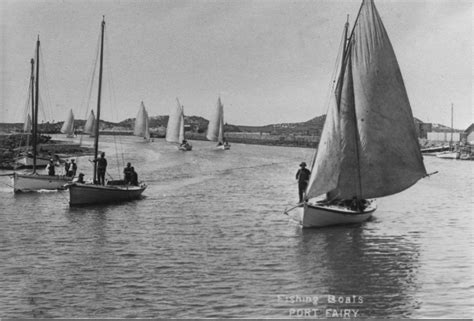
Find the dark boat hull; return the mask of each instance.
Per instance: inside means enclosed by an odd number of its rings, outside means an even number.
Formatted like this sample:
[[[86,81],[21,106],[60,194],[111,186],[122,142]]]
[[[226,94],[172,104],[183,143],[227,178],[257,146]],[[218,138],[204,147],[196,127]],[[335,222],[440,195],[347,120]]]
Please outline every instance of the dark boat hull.
[[[68,186],[70,196],[70,200],[69,202],[70,206],[78,206],[96,204],[102,204],[124,202],[138,199],[146,188],[148,186],[142,183],[140,186],[126,185],[104,185],[74,183]]]

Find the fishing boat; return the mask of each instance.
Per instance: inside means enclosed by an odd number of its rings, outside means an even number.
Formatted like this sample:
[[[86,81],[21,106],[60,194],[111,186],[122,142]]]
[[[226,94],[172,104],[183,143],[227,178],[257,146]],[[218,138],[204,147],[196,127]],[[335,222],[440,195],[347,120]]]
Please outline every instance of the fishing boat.
[[[98,185],[98,163],[99,133],[99,126],[95,126],[94,150],[93,175],[94,179],[92,183],[78,182],[74,182],[68,185],[70,197],[69,202],[70,206],[76,206],[122,202],[134,200],[140,198],[147,185],[141,182],[136,185],[127,184],[124,180],[110,180],[104,185]],[[103,69],[104,36],[105,30],[105,17],[101,24],[100,60],[99,70],[98,93],[96,119],[97,125],[100,121],[101,101],[102,75]]]
[[[169,116],[168,122],[166,130],[166,142],[177,144],[178,150],[185,151],[192,151],[192,145],[185,139],[184,128],[184,107],[180,103],[177,98],[177,104],[172,110]]]
[[[135,136],[143,137],[144,140],[149,141],[150,141],[149,123],[149,119],[148,114],[144,105],[143,101],[142,101],[138,112],[135,120],[134,133]]]
[[[223,112],[224,114],[223,107],[219,96],[214,112],[210,118],[206,138],[211,141],[217,142],[217,146],[214,148],[221,150],[229,150],[230,146],[224,136],[224,117]]]
[[[387,196],[398,193],[410,187],[427,175],[420,150],[411,109],[399,66],[389,39],[380,17],[372,0],[363,0],[352,31],[348,37],[348,23],[344,26],[342,60],[337,80],[334,87],[318,149],[312,161],[311,173],[304,201],[295,208],[296,217],[304,227],[319,227],[343,224],[360,223],[368,220],[377,209],[375,198]]]
[[[64,189],[66,184],[72,181],[73,178],[63,175],[43,175],[37,173],[37,168],[46,166],[51,160],[53,163],[58,160],[39,158],[37,153],[38,131],[38,112],[39,90],[39,55],[40,41],[38,37],[36,45],[36,77],[35,74],[35,63],[34,59],[31,59],[31,70],[30,85],[32,108],[32,153],[27,155],[16,162],[29,166],[31,161],[32,173],[22,173],[14,172],[13,177],[13,188],[15,193],[22,192],[28,192],[42,190],[55,190]]]
[[[60,132],[66,134],[67,139],[68,138],[72,138],[75,137],[74,122],[74,115],[72,109],[71,109],[67,117],[62,126]]]

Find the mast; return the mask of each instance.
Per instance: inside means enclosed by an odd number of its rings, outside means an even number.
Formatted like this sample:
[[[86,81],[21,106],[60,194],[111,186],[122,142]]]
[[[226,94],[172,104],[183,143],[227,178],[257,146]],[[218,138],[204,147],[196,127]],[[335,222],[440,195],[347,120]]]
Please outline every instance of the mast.
[[[453,140],[453,130],[454,132],[453,123],[453,103],[451,103],[451,131],[450,144],[450,148],[452,148]]]
[[[94,182],[96,182],[97,168],[98,149],[99,137],[99,128],[100,116],[101,94],[102,81],[103,63],[103,52],[104,38],[105,20],[105,16],[103,16],[103,20],[101,26],[101,47],[100,54],[99,77],[98,94],[97,107],[97,119],[95,131],[94,150],[94,167],[93,176]]]
[[[38,112],[39,90],[39,51],[40,45],[39,34],[37,39],[36,62],[36,78],[35,91],[34,89],[35,95],[34,103],[33,118],[33,143],[32,141],[33,149],[33,173],[36,173],[37,151],[37,146],[38,124]]]
[[[34,95],[34,78],[35,80],[34,71],[35,73],[34,68],[35,61],[33,57],[30,62],[31,62],[31,75],[30,79],[31,83],[30,82],[31,96],[31,106],[32,110],[31,111],[32,119],[30,119],[31,123],[31,125],[30,123],[31,128],[30,132],[32,136],[33,134],[33,124],[32,124],[34,120]],[[29,147],[29,137],[31,136],[27,136],[28,138],[27,146]],[[27,121],[28,123],[28,118]]]

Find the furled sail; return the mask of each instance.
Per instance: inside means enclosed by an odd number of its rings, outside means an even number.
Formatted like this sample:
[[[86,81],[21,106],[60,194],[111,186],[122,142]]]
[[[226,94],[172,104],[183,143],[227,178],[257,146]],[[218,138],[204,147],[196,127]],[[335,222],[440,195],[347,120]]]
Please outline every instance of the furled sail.
[[[220,97],[219,96],[217,103],[216,108],[209,121],[208,129],[206,138],[211,141],[215,141],[218,142],[223,143],[223,132],[224,128],[223,115],[223,105],[222,105]]]
[[[61,132],[68,135],[73,135],[74,133],[74,116],[72,110],[70,110],[68,115],[66,119],[63,124],[62,129],[61,127]]]
[[[169,116],[167,128],[166,133],[166,141],[172,143],[182,143],[184,136],[184,117],[183,108],[177,99],[177,105],[173,109]]]
[[[423,163],[411,109],[401,73],[391,44],[380,17],[372,0],[364,0],[345,52],[345,59],[341,67],[342,71],[326,120],[320,142],[307,193],[310,198],[329,192],[347,200],[355,196],[359,198],[374,198],[394,194],[405,190],[427,174]]]
[[[25,122],[23,128],[23,132],[27,133],[31,132],[32,128],[32,122],[30,114],[28,114]]]
[[[140,107],[135,121],[134,134],[136,136],[145,137],[143,138],[149,139],[150,138],[149,127],[149,121],[148,114],[145,107],[143,102],[141,102],[141,106]]]
[[[83,132],[87,134],[94,135],[95,133],[96,120],[93,112],[92,110],[85,124]]]

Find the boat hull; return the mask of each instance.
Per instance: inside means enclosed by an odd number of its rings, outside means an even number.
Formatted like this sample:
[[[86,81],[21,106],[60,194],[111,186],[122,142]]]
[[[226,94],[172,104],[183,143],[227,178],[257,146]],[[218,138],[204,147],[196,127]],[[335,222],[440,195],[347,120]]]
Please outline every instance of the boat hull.
[[[76,206],[98,204],[102,204],[124,202],[134,200],[139,198],[147,186],[144,183],[139,186],[125,185],[104,185],[73,183],[68,186],[70,196],[70,200],[69,202],[70,206]]]
[[[192,146],[190,145],[186,145],[188,146],[180,146],[177,148],[181,151],[190,151],[192,150]]]
[[[376,209],[376,205],[375,200],[370,200],[366,208],[361,212],[352,210],[344,206],[332,205],[322,205],[315,202],[306,202],[303,207],[297,208],[296,212],[299,212],[299,221],[304,228],[315,227],[322,227],[339,225],[354,224],[361,223],[368,220],[372,215]]]
[[[230,145],[219,145],[215,147],[217,148],[215,149],[220,150],[228,150],[230,149]]]
[[[54,176],[33,174],[24,174],[14,173],[13,180],[14,193],[21,192],[29,192],[41,190],[57,190],[66,189],[65,185],[72,182],[72,177],[62,176],[63,175],[57,176],[59,175]]]
[[[460,157],[460,153],[458,152],[442,152],[435,155],[439,158],[446,159],[459,159]]]

